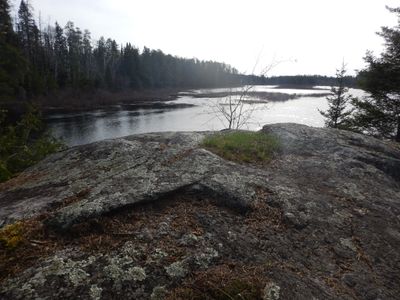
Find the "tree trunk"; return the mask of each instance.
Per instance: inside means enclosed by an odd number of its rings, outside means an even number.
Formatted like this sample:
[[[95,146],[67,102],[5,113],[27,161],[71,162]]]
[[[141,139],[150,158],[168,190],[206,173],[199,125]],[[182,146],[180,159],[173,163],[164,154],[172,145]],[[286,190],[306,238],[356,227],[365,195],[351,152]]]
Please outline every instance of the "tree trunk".
[[[397,119],[397,131],[395,139],[397,143],[398,141],[400,144],[400,115]]]

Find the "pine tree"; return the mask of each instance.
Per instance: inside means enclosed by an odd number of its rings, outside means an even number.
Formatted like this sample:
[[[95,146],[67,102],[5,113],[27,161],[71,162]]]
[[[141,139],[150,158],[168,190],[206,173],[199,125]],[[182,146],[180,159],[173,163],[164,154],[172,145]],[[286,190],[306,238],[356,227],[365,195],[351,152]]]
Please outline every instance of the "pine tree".
[[[331,91],[332,95],[327,97],[329,107],[327,111],[320,111],[321,115],[325,117],[325,126],[327,127],[341,129],[350,129],[350,117],[352,110],[348,108],[350,102],[352,98],[348,93],[348,89],[345,85],[345,78],[346,70],[345,65],[343,62],[341,69],[336,71],[336,86],[331,86]]]
[[[354,123],[357,127],[359,131],[363,131],[375,136],[394,139],[400,143],[400,8],[393,9],[388,8],[390,12],[396,13],[399,19],[398,25],[392,28],[383,27],[379,35],[385,39],[385,50],[379,57],[375,57],[371,52],[367,53],[365,60],[368,66],[359,73],[361,87],[370,95],[361,99],[355,99],[353,104],[356,108],[354,119]]]

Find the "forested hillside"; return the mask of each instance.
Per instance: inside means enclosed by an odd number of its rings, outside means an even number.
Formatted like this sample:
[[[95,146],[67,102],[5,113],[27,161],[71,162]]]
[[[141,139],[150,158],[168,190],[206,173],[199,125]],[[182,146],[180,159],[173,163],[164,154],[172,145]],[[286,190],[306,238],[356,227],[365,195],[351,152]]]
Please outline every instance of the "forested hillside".
[[[55,96],[61,91],[70,90],[89,93],[100,90],[112,92],[131,90],[170,88],[189,88],[220,87],[244,84],[303,85],[309,86],[334,84],[334,78],[323,76],[289,76],[269,77],[239,74],[235,68],[223,63],[183,58],[164,53],[160,50],[152,50],[146,47],[139,49],[131,43],[120,45],[114,39],[101,37],[97,40],[92,39],[90,31],[81,29],[72,22],[68,22],[64,27],[59,23],[43,25],[40,21],[35,21],[34,9],[27,0],[21,0],[15,20],[10,17],[10,8],[8,0],[0,0],[0,103],[18,100],[30,100],[39,96],[44,97],[51,95],[53,103],[60,102]],[[349,77],[345,79],[350,86],[355,86],[355,78]]]
[[[0,74],[1,83],[0,90],[1,100],[20,99],[29,99],[33,97],[68,88],[84,90],[101,89],[116,91],[127,89],[158,88],[173,87],[185,88],[225,86],[240,83],[242,76],[238,75],[237,70],[226,64],[210,61],[201,61],[197,59],[187,59],[165,54],[160,50],[152,50],[146,47],[142,50],[129,43],[120,46],[114,39],[101,37],[97,40],[93,40],[89,31],[80,29],[73,22],[69,22],[63,27],[57,22],[53,25],[39,26],[35,20],[34,12],[28,1],[21,0],[16,20],[12,20],[10,16],[10,8],[7,0],[0,0],[1,51]]]

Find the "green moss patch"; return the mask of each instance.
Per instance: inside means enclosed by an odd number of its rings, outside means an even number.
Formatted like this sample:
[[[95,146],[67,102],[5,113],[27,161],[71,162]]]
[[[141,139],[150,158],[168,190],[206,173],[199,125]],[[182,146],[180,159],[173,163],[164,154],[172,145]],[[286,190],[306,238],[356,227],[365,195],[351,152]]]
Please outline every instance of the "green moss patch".
[[[236,132],[220,133],[206,137],[202,144],[205,148],[226,159],[238,162],[253,163],[265,163],[270,161],[279,150],[279,142],[277,138],[271,135],[260,132],[234,131]]]

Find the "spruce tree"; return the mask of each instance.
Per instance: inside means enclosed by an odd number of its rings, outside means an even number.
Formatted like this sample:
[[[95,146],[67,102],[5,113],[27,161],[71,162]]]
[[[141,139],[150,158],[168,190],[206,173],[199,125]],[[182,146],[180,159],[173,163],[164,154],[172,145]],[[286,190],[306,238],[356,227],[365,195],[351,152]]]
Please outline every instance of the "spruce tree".
[[[68,51],[66,39],[64,35],[64,31],[56,21],[54,32],[55,37],[54,38],[54,53],[55,57],[54,74],[54,78],[57,82],[58,86],[62,88],[66,86],[68,76],[67,72],[68,56]]]
[[[327,111],[320,111],[321,115],[325,117],[325,126],[327,127],[341,129],[349,129],[350,127],[349,120],[352,110],[348,108],[350,102],[352,97],[348,93],[348,89],[345,85],[346,71],[345,65],[343,62],[341,69],[336,70],[336,86],[331,86],[331,91],[332,95],[327,97],[329,107]]]
[[[17,25],[19,42],[20,46],[24,52],[24,54],[28,57],[30,64],[35,64],[36,52],[35,54],[36,47],[35,47],[38,39],[39,31],[34,20],[33,15],[32,9],[29,2],[22,0],[18,12],[18,23]]]
[[[354,117],[354,123],[358,130],[375,136],[393,139],[400,143],[400,8],[393,9],[388,8],[390,12],[397,14],[399,21],[398,25],[392,28],[383,27],[379,35],[385,39],[385,48],[380,57],[376,57],[369,51],[365,58],[367,67],[359,73],[361,87],[370,95],[361,99],[355,99],[354,104],[356,111]]]
[[[25,74],[27,69],[27,64],[17,46],[17,37],[13,29],[9,9],[9,4],[7,0],[0,0],[0,74],[0,101],[13,101],[18,94]]]

